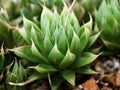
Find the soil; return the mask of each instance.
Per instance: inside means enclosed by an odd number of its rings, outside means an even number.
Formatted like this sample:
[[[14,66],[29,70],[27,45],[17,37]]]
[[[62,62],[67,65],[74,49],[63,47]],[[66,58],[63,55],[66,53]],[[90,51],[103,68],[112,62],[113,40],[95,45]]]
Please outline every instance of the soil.
[[[120,56],[103,56],[105,57],[100,57],[90,66],[96,71],[100,73],[96,75],[83,75],[82,79],[84,79],[82,83],[78,80],[76,80],[80,82],[79,83],[75,88],[74,90],[120,90]],[[90,78],[86,80],[85,78],[87,78],[85,77]]]

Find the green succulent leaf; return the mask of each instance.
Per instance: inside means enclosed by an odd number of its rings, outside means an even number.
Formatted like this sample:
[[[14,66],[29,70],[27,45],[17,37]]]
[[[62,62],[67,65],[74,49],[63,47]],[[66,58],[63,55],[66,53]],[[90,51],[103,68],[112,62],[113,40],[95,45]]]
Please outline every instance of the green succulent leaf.
[[[65,33],[65,29],[64,31],[63,29],[62,34],[59,41],[58,42],[58,47],[61,52],[65,54],[67,50],[68,46],[68,41]]]
[[[32,44],[31,48],[32,54],[39,58],[40,58],[40,60],[46,63],[48,63],[48,62],[44,56],[39,52],[35,45],[33,41],[32,40]]]
[[[8,50],[13,52],[18,56],[22,58],[24,58],[33,62],[41,62],[41,60],[37,57],[33,55],[31,50],[31,46],[23,46],[19,47],[12,49],[8,49]]]
[[[24,30],[23,28],[21,32],[19,29],[21,35],[22,35],[27,42],[28,43],[29,43],[30,45],[31,41],[30,37],[32,36],[31,33],[32,28],[33,26],[35,31],[36,30],[38,32],[40,32],[40,30],[38,26],[34,23],[23,16],[23,18]]]
[[[37,64],[39,65],[32,67],[40,73],[45,73],[54,72],[58,71],[56,68],[50,65],[46,64]]]
[[[85,53],[80,54],[77,59],[73,64],[73,67],[78,68],[86,65],[94,61],[99,55],[96,55],[92,53],[88,52],[83,52]]]
[[[2,19],[3,21],[8,22],[9,20],[9,18],[6,10],[0,7],[0,20],[1,18],[0,22]]]
[[[20,34],[28,44],[29,41],[28,36],[24,28],[19,28],[18,30]]]
[[[1,48],[0,59],[0,71],[1,71],[4,65],[5,58],[4,53],[3,44]]]
[[[79,46],[80,46],[79,52],[82,52],[85,48],[89,40],[90,34],[90,30],[88,28],[84,27],[84,31],[81,36],[80,38],[80,42],[81,42]],[[81,28],[82,28],[82,27],[81,26]]]
[[[19,71],[19,67],[17,62],[16,60],[13,68],[12,73],[13,74],[11,74],[7,77],[7,81],[16,82],[17,82],[18,78],[19,79],[18,75]]]
[[[70,47],[70,51],[76,54],[79,53],[80,48],[80,44],[81,44],[80,40],[78,36],[74,31],[73,33],[73,37]]]
[[[66,4],[64,4],[64,7],[62,11],[60,16],[63,27],[64,26],[66,21],[66,17],[69,16],[70,13],[68,8]]]
[[[61,76],[69,83],[74,87],[75,85],[75,72],[74,71],[66,70],[61,72]]]
[[[73,37],[73,31],[74,29],[70,23],[71,22],[67,22],[66,28],[65,32],[66,30],[66,35],[69,42],[69,46],[70,45]]]
[[[49,54],[51,50],[53,47],[53,45],[50,39],[51,35],[50,37],[50,33],[47,29],[46,31],[43,43],[44,44],[43,48],[44,46],[44,52],[45,50],[46,54]]]
[[[50,28],[49,23],[50,25],[53,14],[49,9],[44,6],[43,9],[43,11],[41,15],[41,21],[40,25],[41,23],[41,28],[43,31],[43,32],[47,29],[45,28]],[[45,26],[48,25],[47,27]]]
[[[89,14],[90,19],[89,22],[86,23],[82,26],[88,29],[88,31],[89,29],[91,33],[92,31],[92,25],[93,19],[92,21],[92,16]]]
[[[58,21],[60,21],[60,17],[56,9],[56,7],[52,17],[52,21],[50,27],[51,34],[53,35],[55,31],[56,27],[58,27],[59,26],[61,22]]]
[[[78,36],[80,33],[80,26],[78,21],[77,18],[76,18],[74,13],[72,12],[71,11],[71,15],[69,19],[67,20],[69,20],[71,25]]]
[[[26,71],[21,64],[21,62],[19,62],[19,74],[18,72],[19,76],[19,82],[22,82],[27,79],[27,76]]]
[[[120,8],[119,1],[117,0],[109,0],[108,2],[105,0],[103,0],[102,5],[101,3],[100,7],[97,12],[95,16],[95,20],[99,30],[102,30],[102,32],[100,36],[101,40],[102,40],[104,45],[106,46],[109,51],[110,49],[110,52],[114,52],[111,50],[116,50],[118,52],[119,52],[118,50],[120,50],[120,45],[119,47],[120,40],[118,39],[120,35],[120,23],[119,25],[120,19],[120,15],[119,17],[120,12]]]
[[[51,81],[52,81],[51,90],[58,90],[59,87],[63,80],[62,79],[59,75],[57,75],[53,77],[52,76]]]
[[[118,44],[113,43],[109,41],[102,39],[103,42],[105,46],[109,48],[110,49],[115,50],[116,48],[120,49],[120,45]]]
[[[82,67],[75,69],[76,74],[77,73],[84,74],[98,74],[98,73],[88,67]]]
[[[61,61],[59,66],[61,69],[65,69],[66,68],[74,62],[76,57],[75,54],[71,53],[69,49],[68,50],[65,56],[62,61]]]
[[[42,43],[43,43],[41,39],[42,39],[42,32],[39,30],[34,30],[36,29],[34,25],[33,25],[31,29],[31,37],[33,41],[37,47],[38,49],[42,51],[43,49]],[[38,31],[39,31],[39,32],[38,33]]]
[[[102,31],[99,32],[93,35],[91,35],[90,39],[89,39],[87,47],[88,47],[88,48],[92,46],[100,35]]]
[[[23,31],[20,31],[21,34],[27,42],[27,43],[31,43],[31,41],[29,37],[31,36],[31,31],[30,31],[32,27],[33,23],[29,20],[23,16],[23,19],[24,29],[21,30]]]
[[[53,62],[53,64],[58,65],[63,58],[64,56],[58,49],[57,43],[56,42],[50,53],[48,57],[51,62]]]
[[[19,64],[16,60],[13,68],[12,71],[12,73],[7,77],[7,81],[10,82],[16,82],[14,83],[23,82],[26,78],[26,73],[24,68],[22,66],[20,61]]]

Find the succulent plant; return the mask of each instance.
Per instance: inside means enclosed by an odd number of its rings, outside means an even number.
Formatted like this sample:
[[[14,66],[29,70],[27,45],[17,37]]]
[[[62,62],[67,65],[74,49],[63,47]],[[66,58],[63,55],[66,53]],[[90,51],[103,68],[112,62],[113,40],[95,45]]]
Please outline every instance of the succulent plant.
[[[6,11],[7,10],[5,10],[1,8],[0,11],[0,45],[1,47],[4,42],[4,47],[11,48],[15,47],[13,46],[18,46],[22,44],[23,44],[23,40],[18,31],[16,29],[15,31],[12,25],[10,25],[9,15],[8,17],[8,15]]]
[[[26,80],[27,79],[27,75],[25,70],[21,64],[21,62],[17,61],[15,61],[15,63],[13,65],[12,71],[10,72],[11,71],[7,72],[9,75],[7,75],[6,82],[10,83],[8,82],[14,82],[14,83],[18,82],[22,82]],[[8,90],[14,89],[18,90],[22,90],[20,89],[25,90],[26,90],[24,86],[20,87],[21,86],[14,86],[16,85],[13,86],[8,84],[7,87]],[[10,67],[9,69],[11,69]],[[11,66],[12,66],[12,65],[11,64]]]
[[[99,35],[101,33],[95,33],[95,35],[92,31],[92,18],[90,18],[90,21],[81,26],[79,24],[73,12],[65,5],[63,11],[59,14],[55,8],[54,12],[53,12],[44,6],[43,11],[41,16],[40,27],[31,21],[27,19],[23,16],[23,20],[24,26],[21,30],[20,28],[19,31],[22,36],[26,41],[27,45],[10,49],[8,50],[13,52],[20,57],[31,61],[38,65],[32,67],[40,73],[43,74],[47,74],[52,78],[51,82],[52,81],[51,86],[52,90],[56,90],[62,79],[58,80],[58,76],[62,77],[63,78],[73,86],[75,86],[75,73],[81,73],[88,74],[95,73],[95,72],[88,68],[86,65],[94,61],[94,60],[99,56],[89,51],[91,50],[87,49],[92,46]],[[51,77],[53,76],[51,75],[57,75],[55,76]]]
[[[111,52],[114,52],[112,53],[119,52],[120,50],[120,38],[119,40],[120,32],[120,23],[119,25],[120,21],[120,6],[117,0],[109,0],[107,1],[103,0],[103,1],[97,12],[95,16],[95,21],[96,19],[97,26],[99,30],[102,30],[102,33],[100,37],[106,47],[110,50],[116,50]]]

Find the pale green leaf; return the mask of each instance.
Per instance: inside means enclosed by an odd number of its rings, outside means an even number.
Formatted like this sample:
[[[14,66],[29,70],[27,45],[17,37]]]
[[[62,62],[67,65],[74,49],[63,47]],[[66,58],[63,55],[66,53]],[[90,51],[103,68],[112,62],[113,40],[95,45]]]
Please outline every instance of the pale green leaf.
[[[55,44],[50,53],[48,57],[51,62],[53,62],[53,64],[57,65],[57,63],[58,65],[63,58],[65,56],[59,51],[56,43]]]
[[[43,39],[43,43],[44,47],[43,45],[44,49],[44,52],[47,54],[49,54],[51,50],[53,47],[52,43],[50,39],[50,32],[47,30],[45,34],[44,41]]]
[[[8,50],[13,52],[18,56],[25,59],[29,60],[33,62],[41,62],[41,60],[37,57],[33,55],[31,50],[31,46],[20,46],[22,47],[18,47],[13,49],[8,49]]]
[[[50,31],[52,35],[53,35],[56,29],[56,26],[57,28],[60,24],[60,17],[56,9],[56,7],[52,17],[52,21],[50,27]]]
[[[48,9],[48,8],[44,6],[43,9],[41,16],[41,21],[40,26],[41,24],[41,28],[44,32],[46,29],[47,28],[51,28],[47,26],[46,28],[46,25],[51,23],[52,15],[53,15],[52,11]]]
[[[77,34],[78,36],[80,33],[80,26],[78,21],[74,13],[72,11],[71,13],[71,17],[70,15],[69,21],[74,30]]]
[[[30,37],[32,36],[31,33],[32,27],[34,27],[34,29],[36,32],[40,32],[40,30],[38,26],[34,23],[23,16],[23,22],[25,31],[24,29],[22,32],[20,31],[22,36],[23,36],[26,41],[27,39],[27,41],[30,45],[31,41]],[[25,35],[25,36],[24,37],[24,35]]]
[[[0,60],[0,71],[1,71],[4,65],[5,55],[4,57],[4,53],[3,44],[1,47]]]
[[[59,67],[62,69],[66,68],[73,63],[76,57],[73,53],[71,53],[69,49],[68,50],[65,56],[61,62],[60,63]]]
[[[89,29],[90,32],[92,32],[92,24],[93,22],[92,17],[89,13],[90,18],[89,22],[85,23],[83,26],[88,29]]]
[[[87,47],[89,48],[90,47],[94,44],[98,37],[100,36],[101,32],[99,32],[95,34],[90,37],[88,43]]]
[[[64,29],[62,32],[62,36],[61,34],[60,39],[58,42],[58,47],[61,52],[65,54],[67,50],[68,46],[68,42]]]
[[[27,43],[30,43],[30,40],[24,28],[20,28],[22,29],[18,29],[18,30],[20,34],[24,39]]]
[[[48,62],[44,56],[39,52],[35,45],[33,41],[32,40],[32,44],[31,48],[32,54],[36,56],[37,57],[39,57],[41,61],[48,63]]]
[[[27,43],[31,43],[30,36],[31,36],[31,28],[32,28],[33,22],[32,22],[23,16],[23,24],[24,24],[24,28],[25,30],[20,31],[21,35],[24,37],[25,40],[27,40]],[[23,35],[23,34],[25,34]],[[24,35],[26,35],[24,36]]]
[[[73,32],[73,36],[72,41],[70,46],[70,50],[71,52],[76,54],[79,53],[80,49],[80,44],[81,44],[80,40],[78,36],[75,32]]]
[[[69,46],[71,44],[73,36],[73,32],[74,28],[71,26],[70,22],[67,22],[66,29],[65,28],[67,38],[69,42]]]
[[[54,72],[58,70],[54,67],[50,65],[44,64],[37,64],[39,65],[32,67],[40,73],[45,73]]]
[[[37,46],[38,50],[43,50],[43,48],[42,43],[43,43],[41,39],[42,39],[42,34],[39,29],[39,33],[36,29],[35,31],[35,27],[33,26],[32,26],[31,31],[31,37],[36,46]]]
[[[81,36],[80,39],[80,48],[79,52],[82,52],[85,48],[88,42],[89,41],[90,33],[89,29],[84,27],[84,31]]]

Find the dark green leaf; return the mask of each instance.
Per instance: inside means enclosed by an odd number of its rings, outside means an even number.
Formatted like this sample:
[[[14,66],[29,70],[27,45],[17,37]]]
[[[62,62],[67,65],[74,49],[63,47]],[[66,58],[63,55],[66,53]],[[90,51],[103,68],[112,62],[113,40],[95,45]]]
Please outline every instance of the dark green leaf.
[[[77,67],[78,68],[86,65],[94,61],[99,55],[96,55],[92,53],[89,52],[85,52],[81,54],[80,55],[77,59],[73,64],[73,67]]]
[[[88,67],[79,67],[81,68],[77,68],[75,71],[76,73],[85,74],[96,74],[98,73]]]
[[[66,70],[64,71],[62,71],[61,74],[64,79],[74,87],[75,85],[75,72],[74,71]]]
[[[51,88],[51,90],[58,90],[59,87],[63,80],[61,79],[59,75],[57,75],[52,78],[51,79],[52,83]]]

